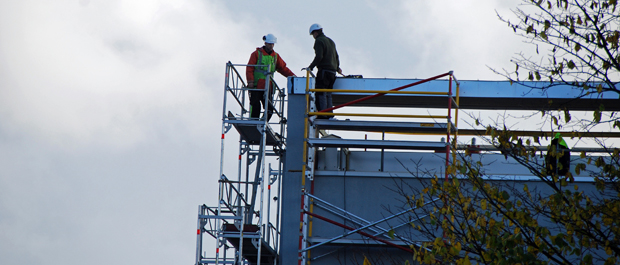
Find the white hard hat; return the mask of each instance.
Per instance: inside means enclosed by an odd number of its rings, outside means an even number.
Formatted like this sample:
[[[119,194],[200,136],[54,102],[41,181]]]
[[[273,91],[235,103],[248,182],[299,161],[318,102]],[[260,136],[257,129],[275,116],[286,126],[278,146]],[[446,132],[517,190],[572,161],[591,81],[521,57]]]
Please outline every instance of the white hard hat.
[[[310,27],[309,32],[311,35],[313,31],[322,29],[322,28],[319,24],[315,23],[316,24],[312,24]]]
[[[275,44],[277,42],[277,38],[272,34],[268,34],[264,36],[263,35],[263,39],[265,43]]]

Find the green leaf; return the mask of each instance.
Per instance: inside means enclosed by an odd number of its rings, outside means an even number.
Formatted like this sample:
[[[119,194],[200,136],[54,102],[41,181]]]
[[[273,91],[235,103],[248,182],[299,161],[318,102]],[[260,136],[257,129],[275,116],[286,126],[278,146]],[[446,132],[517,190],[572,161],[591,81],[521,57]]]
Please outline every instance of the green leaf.
[[[571,120],[571,116],[568,109],[566,109],[564,110],[564,114],[565,122],[567,123]]]
[[[595,110],[593,114],[594,118],[594,122],[599,123],[601,119],[601,112],[599,110]]]
[[[391,228],[388,232],[388,236],[393,240],[395,239],[395,235],[394,237],[395,231],[392,229]]]
[[[510,197],[511,196],[507,193],[509,192],[503,191],[502,191],[501,195],[504,200],[508,200]]]

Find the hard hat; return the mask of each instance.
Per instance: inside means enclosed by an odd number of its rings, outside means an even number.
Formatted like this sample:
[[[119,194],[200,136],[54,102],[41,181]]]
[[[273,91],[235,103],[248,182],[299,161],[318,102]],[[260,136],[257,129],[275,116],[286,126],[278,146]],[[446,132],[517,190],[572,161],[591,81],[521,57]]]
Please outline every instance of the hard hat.
[[[263,35],[263,39],[265,43],[275,44],[277,42],[277,38],[272,34],[268,34],[264,36]]]
[[[309,32],[311,35],[313,31],[322,29],[322,28],[319,24],[315,23],[316,24],[312,24],[309,29]]]

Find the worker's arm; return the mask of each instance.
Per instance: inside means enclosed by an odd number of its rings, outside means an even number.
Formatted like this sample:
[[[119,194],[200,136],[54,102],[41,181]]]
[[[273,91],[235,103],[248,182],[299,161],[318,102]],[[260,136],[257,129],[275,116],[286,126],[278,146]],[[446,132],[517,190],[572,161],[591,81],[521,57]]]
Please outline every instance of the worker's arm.
[[[276,62],[276,71],[286,77],[293,76],[297,76],[288,68],[286,63],[278,53],[278,59]]]
[[[336,49],[335,50],[335,46],[334,48],[336,57],[337,67],[337,72],[342,75],[343,75],[342,73],[342,69],[340,67],[339,56]]]
[[[317,40],[314,45],[315,54],[315,58],[314,59],[308,68],[311,70],[320,63],[323,58],[324,50],[324,44],[321,42]]]
[[[248,84],[248,87],[253,87],[255,86],[254,81],[254,66],[249,66],[252,65],[256,65],[257,61],[257,51],[256,51],[252,53],[248,62],[248,66],[246,68],[246,80]]]

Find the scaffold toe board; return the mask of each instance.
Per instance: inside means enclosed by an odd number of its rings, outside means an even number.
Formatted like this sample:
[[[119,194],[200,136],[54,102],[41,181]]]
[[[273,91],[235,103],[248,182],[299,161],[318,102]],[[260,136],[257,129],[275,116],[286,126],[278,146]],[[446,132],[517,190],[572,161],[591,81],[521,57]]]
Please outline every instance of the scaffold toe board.
[[[362,148],[385,149],[394,149],[417,150],[424,150],[445,151],[446,146],[445,142],[412,141],[382,140],[356,140],[333,138],[322,138],[318,139],[314,138],[309,138],[308,142],[311,146],[318,147]]]
[[[359,131],[380,132],[447,132],[447,123],[425,122],[397,122],[375,121],[362,121],[318,119],[313,122],[319,129],[334,130]]]

